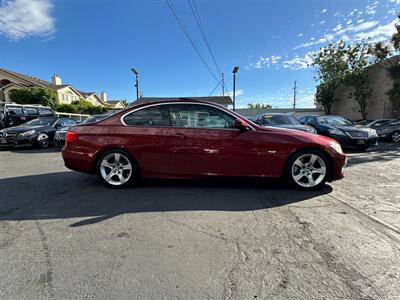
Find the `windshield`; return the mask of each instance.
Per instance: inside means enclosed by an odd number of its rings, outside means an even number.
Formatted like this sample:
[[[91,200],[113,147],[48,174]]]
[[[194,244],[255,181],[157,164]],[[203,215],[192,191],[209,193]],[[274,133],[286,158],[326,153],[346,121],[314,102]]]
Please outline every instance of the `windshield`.
[[[264,125],[299,125],[301,124],[294,116],[290,115],[264,115],[263,117],[264,121]]]
[[[48,126],[52,124],[55,120],[56,119],[48,118],[36,118],[38,119],[34,119],[23,124],[25,126]]]
[[[81,122],[81,124],[83,124],[94,123],[102,120],[110,116],[110,115],[105,114],[107,115],[99,115],[90,117]]]
[[[316,118],[318,122],[319,123],[324,125],[343,126],[353,126],[353,123],[348,120],[341,117],[323,116]]]

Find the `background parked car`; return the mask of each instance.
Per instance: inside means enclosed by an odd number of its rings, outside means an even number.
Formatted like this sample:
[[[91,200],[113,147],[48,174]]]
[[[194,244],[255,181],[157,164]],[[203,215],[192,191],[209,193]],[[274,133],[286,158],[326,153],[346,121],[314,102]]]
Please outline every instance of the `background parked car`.
[[[68,118],[58,117],[42,117],[27,122],[19,126],[12,127],[0,130],[0,146],[17,146],[32,145],[41,148],[46,148],[54,142],[55,133],[57,129],[63,127],[71,125],[76,124],[76,121]]]
[[[301,124],[294,116],[290,114],[280,113],[271,113],[267,114],[263,114],[256,117],[254,122],[261,126],[266,127],[266,126],[275,127],[285,128],[298,130],[312,133],[316,133],[316,130],[311,126]]]
[[[324,135],[332,138],[338,141],[342,146],[349,147],[355,147],[359,149],[364,150],[373,145],[377,145],[378,137],[375,129],[358,127],[350,121],[340,116],[327,115],[325,116],[303,116],[298,120],[303,124],[309,125],[315,128],[318,134]]]
[[[39,117],[45,117],[54,116],[54,112],[52,108],[39,105],[24,105],[13,103],[8,103],[0,102],[0,129],[16,126],[20,125],[26,122]]]
[[[375,129],[378,135],[381,139],[389,140],[395,143],[399,143],[400,141],[400,120],[396,119],[390,119],[390,120],[383,122],[379,122],[377,121],[367,125],[365,125],[369,127]]]

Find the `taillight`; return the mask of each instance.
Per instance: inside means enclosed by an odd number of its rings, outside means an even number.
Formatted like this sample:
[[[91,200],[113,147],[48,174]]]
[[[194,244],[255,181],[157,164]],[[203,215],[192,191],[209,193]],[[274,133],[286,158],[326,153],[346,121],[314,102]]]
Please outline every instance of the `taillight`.
[[[67,143],[71,143],[75,141],[78,137],[78,134],[74,132],[70,131],[68,131],[66,135],[66,138],[65,139]]]

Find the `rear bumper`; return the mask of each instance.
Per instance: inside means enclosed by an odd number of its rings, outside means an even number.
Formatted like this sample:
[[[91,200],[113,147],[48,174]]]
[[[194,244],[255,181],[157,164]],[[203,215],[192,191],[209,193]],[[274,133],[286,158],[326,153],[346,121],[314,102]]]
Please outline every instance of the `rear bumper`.
[[[92,174],[95,173],[93,166],[94,160],[94,155],[84,152],[77,150],[70,150],[65,145],[62,151],[62,157],[64,161],[65,166],[69,169],[76,171]]]

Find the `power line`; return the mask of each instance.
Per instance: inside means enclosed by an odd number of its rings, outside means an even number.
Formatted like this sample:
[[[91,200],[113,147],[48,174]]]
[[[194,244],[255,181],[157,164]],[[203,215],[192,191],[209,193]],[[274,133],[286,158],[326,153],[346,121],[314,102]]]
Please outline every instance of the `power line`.
[[[210,93],[209,96],[211,96],[221,83],[222,79],[221,79]]]
[[[188,0],[189,5],[196,22],[201,33],[204,41],[213,60],[215,66],[221,77],[223,77],[223,73],[220,68],[213,53],[206,37],[205,31],[200,16],[199,12],[197,8],[197,5],[195,0],[191,0],[193,1],[193,7],[190,0]],[[222,80],[223,93],[224,95],[224,87],[226,91],[227,90],[228,90],[225,84],[225,80]]]
[[[202,35],[204,41],[212,58],[218,72],[219,72],[220,75],[222,72],[219,67],[214,56],[210,46],[207,40],[202,23],[200,17],[199,13],[196,6],[195,1],[193,1],[193,5],[192,7],[191,1],[189,0],[187,0],[198,27]],[[194,9],[196,10],[196,14],[194,10]],[[196,8],[193,8],[193,7],[194,6]]]
[[[207,69],[216,81],[219,83],[219,81],[209,66],[201,55],[192,39],[190,37],[183,23],[180,19],[172,5],[169,1],[170,0],[165,0],[166,3],[171,11],[171,12],[177,21],[192,46],[197,54],[200,58],[203,63]]]

